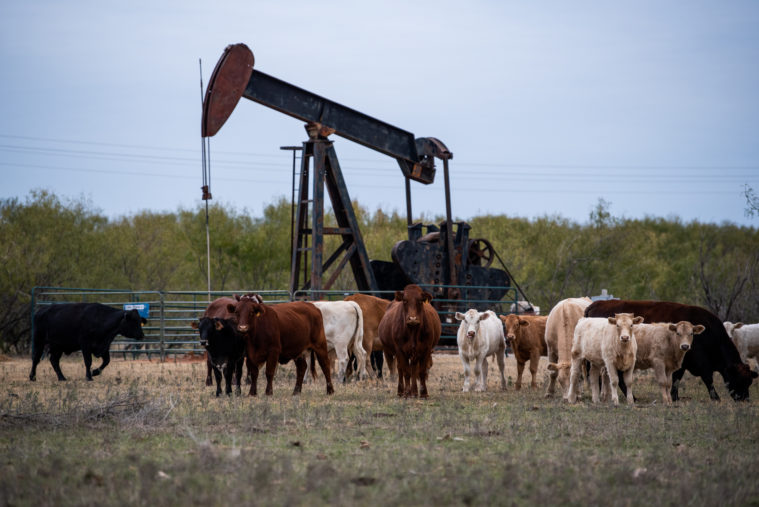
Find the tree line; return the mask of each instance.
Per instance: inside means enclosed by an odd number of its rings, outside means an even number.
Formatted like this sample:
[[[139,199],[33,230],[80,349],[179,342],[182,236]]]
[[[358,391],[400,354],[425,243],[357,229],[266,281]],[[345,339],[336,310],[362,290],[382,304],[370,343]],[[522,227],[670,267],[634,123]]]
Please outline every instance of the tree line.
[[[562,298],[599,294],[603,288],[621,298],[667,300],[704,306],[724,320],[759,322],[759,281],[754,281],[759,270],[759,234],[756,228],[725,224],[682,223],[678,218],[625,219],[612,216],[609,203],[600,200],[585,224],[554,215],[531,219],[494,215],[479,216],[470,220],[470,237],[488,239],[532,303],[547,311]],[[0,199],[0,252],[3,258],[0,291],[0,350],[12,353],[26,352],[30,342],[31,288],[41,286],[170,291],[204,291],[207,287],[206,225],[205,206],[171,212],[145,212],[110,220],[85,200],[66,200],[46,191],[34,191],[25,198]],[[212,289],[217,291],[286,289],[290,273],[291,204],[282,197],[266,206],[261,217],[253,217],[248,211],[218,204],[209,207]],[[406,218],[396,211],[370,210],[353,203],[370,259],[389,260],[393,244],[407,238]],[[356,288],[348,271],[336,281],[342,291]],[[423,217],[424,223],[439,223],[443,217]]]

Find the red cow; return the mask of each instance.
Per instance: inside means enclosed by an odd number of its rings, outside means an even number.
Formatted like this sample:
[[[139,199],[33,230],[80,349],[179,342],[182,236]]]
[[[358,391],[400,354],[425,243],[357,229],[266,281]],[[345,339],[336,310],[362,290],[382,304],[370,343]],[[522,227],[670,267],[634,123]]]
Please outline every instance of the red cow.
[[[398,396],[428,397],[426,382],[428,370],[432,365],[431,355],[441,336],[441,323],[437,312],[431,305],[432,296],[417,285],[406,285],[403,291],[396,291],[394,300],[389,306],[379,325],[378,333],[386,355],[390,358],[397,355],[398,383]],[[419,392],[417,392],[417,379],[419,383]]]
[[[293,394],[301,393],[303,378],[308,365],[302,354],[307,349],[311,349],[311,372],[315,379],[314,354],[325,376],[327,387],[327,394],[332,394],[334,390],[332,385],[328,360],[328,353],[321,312],[312,303],[300,302],[283,303],[271,306],[265,305],[259,295],[253,294],[237,298],[236,304],[228,304],[228,311],[234,314],[238,331],[245,336],[248,363],[252,376],[252,381],[249,395],[253,396],[257,395],[257,381],[259,366],[265,362],[267,383],[265,395],[273,395],[272,384],[278,361],[282,365],[293,359],[296,365],[296,383]]]

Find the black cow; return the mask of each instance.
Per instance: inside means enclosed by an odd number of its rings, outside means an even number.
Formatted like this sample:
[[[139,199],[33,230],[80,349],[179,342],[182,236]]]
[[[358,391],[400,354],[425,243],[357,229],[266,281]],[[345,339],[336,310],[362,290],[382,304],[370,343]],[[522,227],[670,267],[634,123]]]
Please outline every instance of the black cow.
[[[671,393],[673,402],[678,399],[678,384],[686,369],[693,375],[701,378],[713,400],[720,400],[713,384],[713,371],[720,372],[732,397],[737,401],[749,399],[749,386],[757,374],[741,361],[738,351],[728,336],[720,319],[715,315],[704,308],[671,302],[620,300],[607,300],[593,302],[585,311],[585,317],[607,317],[620,312],[633,313],[637,316],[642,316],[647,323],[688,321],[695,325],[705,325],[705,331],[695,336],[690,350],[685,354],[681,368],[673,373]]]
[[[214,317],[203,317],[190,325],[199,331],[201,345],[205,347],[208,353],[208,364],[212,367],[216,381],[217,388],[216,393],[217,398],[221,393],[221,383],[222,371],[226,382],[225,389],[226,394],[231,394],[233,377],[235,377],[236,393],[241,394],[241,382],[242,368],[245,356],[245,338],[235,330],[236,325],[232,319],[225,319]]]
[[[98,376],[110,362],[109,347],[117,334],[130,338],[141,340],[144,336],[142,327],[147,321],[139,316],[138,310],[125,311],[98,303],[74,303],[72,304],[55,304],[39,310],[34,317],[34,333],[32,345],[32,357],[33,363],[29,377],[31,381],[36,380],[36,369],[47,344],[49,348],[50,362],[60,381],[66,380],[60,369],[59,362],[61,355],[81,350],[86,368],[86,379],[91,382],[93,376]],[[102,358],[102,364],[91,372],[92,356]]]

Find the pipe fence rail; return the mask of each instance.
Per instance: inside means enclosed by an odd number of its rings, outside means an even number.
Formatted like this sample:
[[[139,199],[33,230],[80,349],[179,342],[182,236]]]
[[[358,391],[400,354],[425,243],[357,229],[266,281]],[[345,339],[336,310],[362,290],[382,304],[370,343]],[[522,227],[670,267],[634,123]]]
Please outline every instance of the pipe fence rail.
[[[117,335],[110,348],[111,355],[136,358],[144,354],[149,358],[156,355],[162,362],[169,355],[205,354],[205,349],[200,345],[198,333],[190,325],[200,317],[211,300],[221,297],[230,297],[254,292],[260,295],[268,305],[297,300],[340,300],[359,291],[352,290],[308,291],[300,290],[295,293],[283,290],[233,291],[214,291],[210,293],[206,291],[141,291],[114,289],[97,289],[54,287],[33,287],[32,292],[31,319],[33,335],[34,331],[34,315],[44,306],[63,303],[96,302],[124,309],[136,308],[148,322],[143,329],[145,337],[139,341]],[[439,349],[456,349],[456,334],[459,324],[454,314],[475,307],[478,311],[492,310],[499,314],[515,313],[518,309],[516,288],[507,288],[507,295],[499,300],[479,300],[434,298],[432,303],[439,313],[443,327]],[[464,298],[467,290],[480,288],[469,286],[426,286],[421,287],[432,293],[448,293],[447,289],[458,289]],[[370,293],[391,300],[394,295],[394,291],[381,291]]]

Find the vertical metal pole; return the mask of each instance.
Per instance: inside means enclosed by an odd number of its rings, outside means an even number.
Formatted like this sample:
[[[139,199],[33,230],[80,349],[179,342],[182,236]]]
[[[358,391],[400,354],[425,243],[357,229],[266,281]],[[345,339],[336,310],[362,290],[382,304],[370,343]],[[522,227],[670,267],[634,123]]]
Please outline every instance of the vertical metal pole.
[[[165,302],[164,295],[161,291],[159,300],[160,302],[160,352],[161,362],[164,362],[166,354],[165,351]]]
[[[452,224],[451,201],[448,164],[448,159],[443,159],[444,167],[444,178],[446,209],[446,227],[447,231],[446,236],[446,246],[448,259],[449,277],[449,284],[454,286],[458,285],[457,275],[455,270],[454,247]],[[453,292],[459,292],[455,288]]]
[[[323,233],[324,225],[324,203],[326,150],[331,141],[318,140],[313,143],[314,147],[313,193],[312,222],[312,244],[311,271],[311,281],[312,299],[317,300],[321,299],[324,237]]]
[[[412,214],[411,197],[410,178],[407,176],[405,176],[405,182],[406,202],[407,226],[412,226]]]
[[[291,195],[291,228],[290,232],[291,238],[290,245],[291,249],[290,254],[291,262],[293,257],[295,241],[294,237],[295,231],[295,218],[296,206],[295,199],[296,191],[295,187],[296,183],[296,151],[302,151],[303,148],[298,146],[282,146],[279,150],[285,150],[292,151],[292,172]]]

